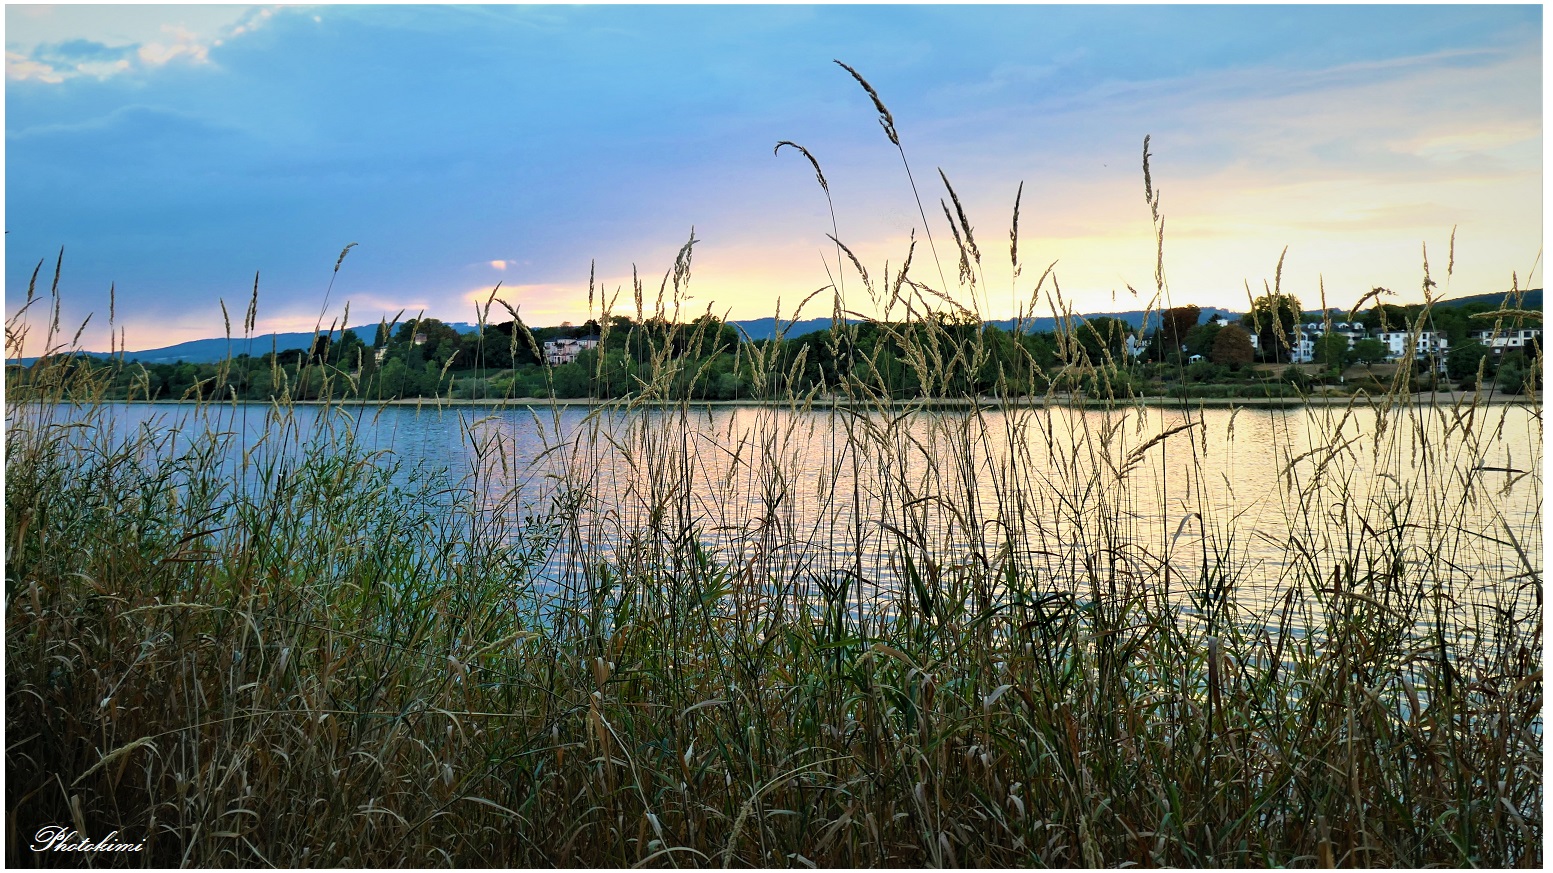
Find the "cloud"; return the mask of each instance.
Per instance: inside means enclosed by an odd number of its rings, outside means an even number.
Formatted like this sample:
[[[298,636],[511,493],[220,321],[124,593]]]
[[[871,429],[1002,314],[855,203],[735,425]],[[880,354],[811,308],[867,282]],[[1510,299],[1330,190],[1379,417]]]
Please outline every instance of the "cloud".
[[[131,52],[127,46],[113,47],[100,42],[84,39],[74,39],[55,44],[41,46],[39,53],[60,60],[80,63],[97,61],[102,62],[110,62],[122,59]]]
[[[1118,80],[1034,101],[1029,123],[1006,122],[1007,137],[981,140],[987,166],[1016,166],[1034,155],[1049,169],[1026,187],[1024,227],[1033,249],[1059,253],[1064,291],[1081,295],[1081,306],[1099,305],[1108,281],[1151,282],[1153,254],[1136,163],[1144,133],[1152,133],[1152,173],[1167,219],[1166,264],[1177,297],[1234,307],[1241,276],[1257,287],[1285,243],[1292,247],[1284,281],[1312,298],[1323,279],[1333,296],[1374,286],[1416,287],[1421,239],[1434,245],[1459,224],[1457,279],[1464,292],[1497,287],[1497,278],[1536,255],[1541,203],[1532,195],[1541,185],[1540,55],[1523,47],[1425,53],[1381,62],[1342,64],[1297,71],[1262,63],[1135,81]],[[992,172],[955,173],[950,173],[967,204]],[[942,148],[951,149],[954,126],[946,125]]]
[[[5,72],[7,80],[20,81],[32,80],[50,84],[57,84],[65,81],[65,74],[55,68],[50,64],[7,50]]]
[[[1540,146],[1541,132],[1538,118],[1506,119],[1501,125],[1492,129],[1428,131],[1406,142],[1397,142],[1399,148],[1421,157],[1450,159],[1479,155],[1503,155],[1519,147]]]
[[[502,271],[506,270],[508,264],[507,260],[491,260],[488,265],[497,270]]]
[[[39,44],[28,54],[7,50],[7,78],[20,81],[31,79],[55,85],[76,76],[105,77],[129,70],[136,55],[136,46],[111,46],[101,42],[79,38],[56,43]]]
[[[48,8],[36,14],[7,11],[7,80],[58,84],[81,76],[104,79],[121,74],[150,71],[175,62],[196,65],[212,65],[211,50],[264,25],[276,14],[273,8],[245,9],[241,7],[125,7]],[[69,34],[65,39],[49,38]]]
[[[171,25],[163,25],[161,30],[171,38],[168,42],[154,42],[141,45],[136,54],[144,64],[151,66],[160,66],[179,58],[185,58],[196,64],[208,63],[209,45],[201,42],[198,35],[181,26]]]

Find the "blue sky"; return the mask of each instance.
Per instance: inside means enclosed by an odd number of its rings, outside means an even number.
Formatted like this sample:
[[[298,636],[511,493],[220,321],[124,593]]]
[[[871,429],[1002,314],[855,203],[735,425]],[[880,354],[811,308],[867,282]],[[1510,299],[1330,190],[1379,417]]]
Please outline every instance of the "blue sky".
[[[629,310],[633,264],[654,291],[693,227],[697,238],[689,309],[761,318],[827,284],[836,270],[827,202],[801,156],[772,146],[787,139],[806,145],[824,165],[842,237],[877,280],[923,228],[899,155],[878,126],[870,99],[832,59],[847,61],[871,81],[893,114],[949,280],[956,277],[938,167],[963,200],[984,257],[982,308],[1002,318],[1052,260],[1065,299],[1081,311],[1136,307],[1154,294],[1154,243],[1141,175],[1142,137],[1152,135],[1153,173],[1166,223],[1165,267],[1172,301],[1245,308],[1247,284],[1259,291],[1287,245],[1283,284],[1313,308],[1323,283],[1332,305],[1346,305],[1377,284],[1417,301],[1426,244],[1435,278],[1453,296],[1541,283],[1542,195],[1542,10],[1535,6],[955,6],[411,7],[6,6],[6,308],[16,311],[34,265],[65,247],[65,320],[99,312],[82,343],[106,348],[107,287],[117,284],[117,318],[133,350],[222,332],[219,298],[239,314],[260,271],[260,329],[308,329],[317,319],[339,250],[354,241],[328,302],[332,318],[349,299],[353,324],[406,310],[466,322],[496,284],[532,325],[586,319],[589,266]],[[1021,278],[1011,278],[1007,231],[1019,183]],[[921,244],[911,274],[936,286],[940,276]],[[865,309],[855,274],[845,274],[851,307]],[[1444,279],[1451,227],[1457,227],[1454,276]]]

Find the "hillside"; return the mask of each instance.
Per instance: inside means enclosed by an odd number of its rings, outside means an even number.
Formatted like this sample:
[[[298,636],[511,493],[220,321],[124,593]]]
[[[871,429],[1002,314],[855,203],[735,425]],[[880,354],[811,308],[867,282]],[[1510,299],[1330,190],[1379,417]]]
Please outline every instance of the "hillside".
[[[313,331],[262,334],[248,339],[222,337],[194,340],[167,346],[124,353],[124,359],[148,364],[185,362],[194,363],[213,363],[238,354],[262,355],[268,352],[307,347],[312,343]],[[776,334],[778,326],[774,318],[730,320],[750,340],[772,339]],[[817,317],[781,325],[783,336],[789,339],[830,328],[830,317]],[[1437,302],[1436,307],[1452,307],[1481,303],[1497,306],[1503,304],[1506,294],[1490,293],[1453,298]],[[1122,320],[1135,328],[1143,327],[1145,309],[1089,313],[1086,318],[1108,317]],[[1056,329],[1057,319],[1048,316],[1026,321],[1026,329],[1033,332],[1048,332]],[[1542,288],[1525,290],[1520,306],[1525,309],[1541,310],[1542,306]],[[374,323],[346,328],[368,344],[372,342],[378,325]],[[1229,319],[1239,318],[1241,313],[1205,306],[1200,317],[1205,320],[1218,313]],[[448,324],[461,333],[474,332],[478,325],[460,322]],[[986,322],[1005,330],[1013,329],[1013,320],[1006,319]],[[24,358],[10,363],[31,364],[36,358]],[[92,357],[109,357],[106,352],[85,352]],[[1306,315],[1320,315],[1319,311],[1311,310]]]
[[[1449,299],[1435,302],[1436,308],[1445,307],[1456,307],[1476,303],[1482,303],[1497,307],[1504,304],[1508,295],[1504,293],[1489,293]],[[1541,287],[1524,291],[1518,308],[1529,310],[1539,310],[1543,308]]]
[[[123,353],[124,360],[150,364],[175,363],[214,363],[236,355],[246,354],[260,356],[270,352],[309,347],[315,335],[313,331],[258,334],[250,338],[231,338],[221,337],[192,340],[167,346]],[[373,323],[345,328],[369,346],[374,341],[379,324]],[[478,326],[468,323],[448,323],[461,333],[473,332]],[[85,355],[105,358],[111,356],[107,352],[87,351]],[[37,358],[24,358],[7,362],[29,365]]]

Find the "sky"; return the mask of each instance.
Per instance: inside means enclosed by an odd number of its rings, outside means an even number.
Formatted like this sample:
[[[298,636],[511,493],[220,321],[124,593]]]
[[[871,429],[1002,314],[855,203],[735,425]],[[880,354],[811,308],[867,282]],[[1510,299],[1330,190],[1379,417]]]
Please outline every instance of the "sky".
[[[535,327],[589,318],[589,272],[619,313],[634,315],[633,271],[646,286],[648,307],[692,232],[696,241],[683,313],[786,318],[809,293],[839,282],[848,310],[876,316],[862,278],[827,236],[835,229],[879,290],[917,240],[909,276],[999,319],[1027,301],[1049,264],[1037,314],[1048,314],[1055,288],[1076,312],[1137,309],[1156,298],[1156,242],[1141,166],[1145,135],[1164,229],[1164,302],[1240,309],[1276,279],[1307,306],[1348,306],[1375,286],[1421,302],[1425,254],[1439,294],[1458,296],[1542,285],[1542,14],[1540,6],[376,6],[5,6],[5,287],[8,318],[22,307],[34,268],[46,294],[62,247],[62,324],[92,316],[80,344],[106,350],[109,316],[132,350],[223,334],[222,300],[238,333],[258,274],[257,330],[305,330],[348,314],[351,325],[416,314],[469,323],[494,290]],[[974,293],[960,285],[945,176],[961,201],[982,258]],[[864,75],[892,114],[901,149],[887,138],[870,97],[834,59]],[[821,163],[830,199],[802,154],[775,143],[799,142]],[[1018,191],[1018,276],[1008,249]],[[829,315],[826,291],[802,315]]]

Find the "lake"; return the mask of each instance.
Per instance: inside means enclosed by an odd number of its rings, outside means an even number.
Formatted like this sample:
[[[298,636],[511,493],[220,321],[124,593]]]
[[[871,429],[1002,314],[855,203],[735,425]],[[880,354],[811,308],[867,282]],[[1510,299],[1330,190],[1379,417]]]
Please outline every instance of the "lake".
[[[104,411],[118,437],[146,429],[166,436],[158,451],[170,457],[205,430],[226,435],[219,448],[236,484],[252,477],[256,456],[300,455],[314,435],[347,428],[384,463],[403,461],[398,477],[408,486],[431,469],[446,469],[455,488],[438,492],[440,500],[468,495],[493,519],[520,530],[529,519],[551,517],[560,504],[575,509],[575,521],[553,545],[542,571],[548,583],[565,590],[600,560],[685,531],[745,579],[786,579],[800,596],[814,596],[813,583],[840,575],[857,580],[851,599],[861,604],[912,571],[939,584],[981,568],[1012,566],[1036,591],[1071,590],[1090,597],[1163,583],[1189,612],[1228,595],[1254,613],[1270,617],[1287,589],[1334,577],[1337,588],[1387,574],[1407,580],[1413,598],[1441,593],[1454,610],[1531,611],[1541,598],[1542,417],[1535,407],[1496,404],[1463,411],[1413,406],[1387,412],[1337,407],[1178,411],[1155,408],[878,411],[731,406],[648,409],[395,406],[324,410],[312,405],[288,409],[277,428],[267,407],[115,403]]]

